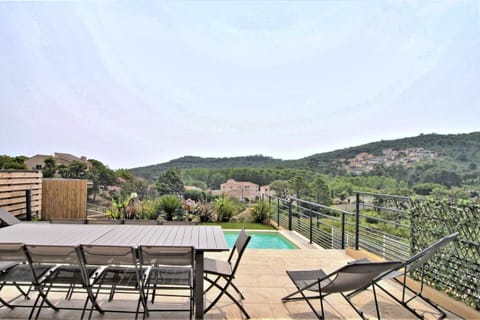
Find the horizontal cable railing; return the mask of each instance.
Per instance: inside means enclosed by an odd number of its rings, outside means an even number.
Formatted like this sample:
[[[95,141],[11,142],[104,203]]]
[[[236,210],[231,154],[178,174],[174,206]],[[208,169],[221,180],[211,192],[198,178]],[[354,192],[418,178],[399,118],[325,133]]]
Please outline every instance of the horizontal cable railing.
[[[308,238],[311,243],[315,243],[325,248],[340,249],[347,247],[361,248],[374,253],[386,259],[404,259],[410,255],[409,233],[408,214],[401,210],[384,204],[378,204],[368,203],[359,199],[356,212],[351,212],[292,197],[286,199],[270,196],[270,202],[276,210],[273,219],[278,225],[297,232]],[[410,198],[391,196],[388,200],[399,201],[405,201]],[[366,197],[373,197],[375,194],[366,193]],[[397,235],[389,230],[396,230]],[[395,215],[394,220],[390,215]],[[381,196],[388,197],[386,194]],[[385,229],[390,232],[382,231]],[[406,235],[402,238],[401,234]]]
[[[478,274],[480,274],[480,231],[479,208],[475,205],[461,205],[439,201],[431,201],[398,196],[360,192],[356,192],[354,211],[346,211],[292,197],[282,198],[272,196],[268,199],[274,210],[272,218],[278,225],[297,232],[316,244],[327,249],[343,249],[348,247],[365,250],[387,260],[405,260],[442,237],[457,231],[461,236],[455,245],[444,249],[441,254],[433,256],[425,266],[425,278],[427,283],[480,310],[480,296]]]

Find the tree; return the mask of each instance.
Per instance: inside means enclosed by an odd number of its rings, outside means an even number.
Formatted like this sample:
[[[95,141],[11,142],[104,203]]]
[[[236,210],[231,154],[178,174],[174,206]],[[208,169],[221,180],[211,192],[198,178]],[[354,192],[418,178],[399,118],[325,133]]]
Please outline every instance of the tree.
[[[446,170],[439,170],[441,171],[434,170],[425,175],[424,180],[424,182],[429,182],[441,184],[446,186],[450,188],[454,186],[460,186],[461,184],[461,179],[457,173]]]
[[[330,205],[331,203],[330,191],[327,184],[326,183],[321,177],[316,177],[314,181],[312,182],[311,187],[314,190],[316,202],[325,205]]]
[[[58,171],[62,178],[75,179],[83,179],[87,178],[87,164],[83,162],[77,161],[73,161],[73,162],[68,165],[69,166],[63,165],[58,166]]]
[[[287,196],[288,192],[288,181],[282,180],[276,180],[270,183],[270,189],[275,192],[276,196],[283,198],[284,198]]]
[[[292,189],[297,198],[300,198],[301,193],[307,189],[308,188],[308,184],[306,180],[303,176],[296,176],[288,180],[288,183],[289,189]]]
[[[132,172],[126,169],[118,169],[114,171],[116,172],[115,173],[116,177],[121,178],[125,180],[132,180],[134,176],[133,176]]]
[[[134,192],[137,194],[139,199],[141,200],[147,198],[148,192],[148,183],[144,180],[141,178],[134,177],[130,180],[127,180],[121,184],[122,191],[127,194]]]
[[[443,185],[438,184],[434,183],[420,183],[413,186],[412,187],[412,188],[416,194],[426,196],[426,195],[430,195],[434,189],[439,188],[441,189],[444,188]]]
[[[28,168],[27,167],[24,163],[24,161],[28,158],[24,156],[11,157],[6,155],[3,156],[0,156],[0,169],[4,169],[5,170],[9,169],[18,170],[25,170]]]
[[[181,179],[179,174],[173,169],[169,169],[164,173],[160,174],[158,181],[156,185],[157,189],[161,195],[168,194],[175,194],[179,195],[183,194],[184,190],[185,190],[184,185]]]
[[[105,166],[102,162],[94,159],[89,159],[88,161],[91,165],[90,169],[88,170],[87,177],[92,181],[93,185],[92,192],[93,190],[93,201],[97,200],[96,199],[96,194],[98,193],[100,186],[105,186],[112,185],[115,181],[116,177],[114,171]]]
[[[44,168],[43,166],[42,170],[42,174],[44,178],[49,178],[54,177],[55,174],[57,169],[56,163],[54,159],[55,158],[50,157],[45,160]]]

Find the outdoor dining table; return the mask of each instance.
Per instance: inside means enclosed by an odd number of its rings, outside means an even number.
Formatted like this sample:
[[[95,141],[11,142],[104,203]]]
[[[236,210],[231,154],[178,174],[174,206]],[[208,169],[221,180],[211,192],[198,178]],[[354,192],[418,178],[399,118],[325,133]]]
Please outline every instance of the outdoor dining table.
[[[195,283],[194,294],[195,318],[203,318],[204,303],[203,290],[204,252],[211,252],[228,251],[229,248],[222,230],[220,226],[170,225],[123,225],[53,224],[38,222],[23,222],[8,227],[0,228],[0,243],[22,243],[32,245],[74,245],[87,244],[137,247],[141,245],[168,246],[193,246],[195,250]]]

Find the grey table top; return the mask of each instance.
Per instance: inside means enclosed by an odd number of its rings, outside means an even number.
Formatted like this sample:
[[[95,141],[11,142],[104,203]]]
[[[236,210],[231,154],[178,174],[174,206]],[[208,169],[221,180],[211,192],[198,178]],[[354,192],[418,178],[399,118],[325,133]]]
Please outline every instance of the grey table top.
[[[24,222],[0,229],[0,242],[18,242],[28,244],[67,245],[92,244],[103,245],[126,245],[130,246],[149,245],[182,246],[191,246],[200,251],[229,251],[222,229],[218,226],[167,225],[95,225],[55,224],[32,222]]]

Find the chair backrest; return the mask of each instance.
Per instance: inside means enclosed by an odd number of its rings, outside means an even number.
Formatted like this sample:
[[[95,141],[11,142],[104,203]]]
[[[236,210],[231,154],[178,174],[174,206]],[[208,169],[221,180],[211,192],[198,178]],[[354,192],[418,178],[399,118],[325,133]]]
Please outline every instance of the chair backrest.
[[[157,265],[178,266],[192,266],[193,268],[194,263],[195,249],[190,246],[140,246],[138,249],[139,258],[141,265],[152,265],[159,266]]]
[[[123,220],[119,219],[107,219],[109,220],[103,219],[96,220],[94,219],[87,219],[87,224],[123,224]]]
[[[368,287],[373,281],[376,278],[380,275],[398,268],[403,264],[401,261],[375,262],[368,262],[361,261],[348,264],[340,268],[328,275],[330,282],[324,286],[322,284],[322,293],[330,293],[350,291]]]
[[[13,225],[21,222],[21,220],[20,220],[3,208],[0,208],[0,219],[4,224],[9,225]]]
[[[157,220],[136,219],[135,219],[125,219],[124,222],[124,224],[129,225],[158,225]]]
[[[80,260],[75,246],[53,245],[25,245],[25,246],[30,263],[44,263],[67,264],[79,264]]]
[[[119,265],[123,264],[132,265],[132,264],[136,265],[136,256],[135,248],[128,246],[117,246],[95,245],[80,245],[80,253],[85,264],[90,265],[110,265],[108,264]]]
[[[448,244],[454,240],[459,236],[459,231],[450,235],[444,237],[440,239],[426,248],[422,250],[405,261],[406,272],[411,272],[420,268],[434,255],[436,254],[438,250]]]
[[[50,219],[50,223],[53,224],[86,224],[86,219]]]
[[[79,266],[77,267],[81,270],[82,280],[84,284],[88,279],[82,266],[78,251],[76,246],[54,245],[25,245],[25,250],[30,266],[37,263],[42,264],[65,264]],[[39,284],[42,271],[38,273],[36,268],[31,268],[35,282]]]
[[[22,243],[0,243],[0,261],[8,261],[23,262],[27,261],[27,258],[25,252],[24,247]]]
[[[247,246],[251,238],[251,236],[247,234],[245,230],[243,229],[242,229],[239,234],[235,243],[230,253],[228,260],[232,266],[232,273],[235,274],[237,268],[238,268],[241,258],[242,257]]]

